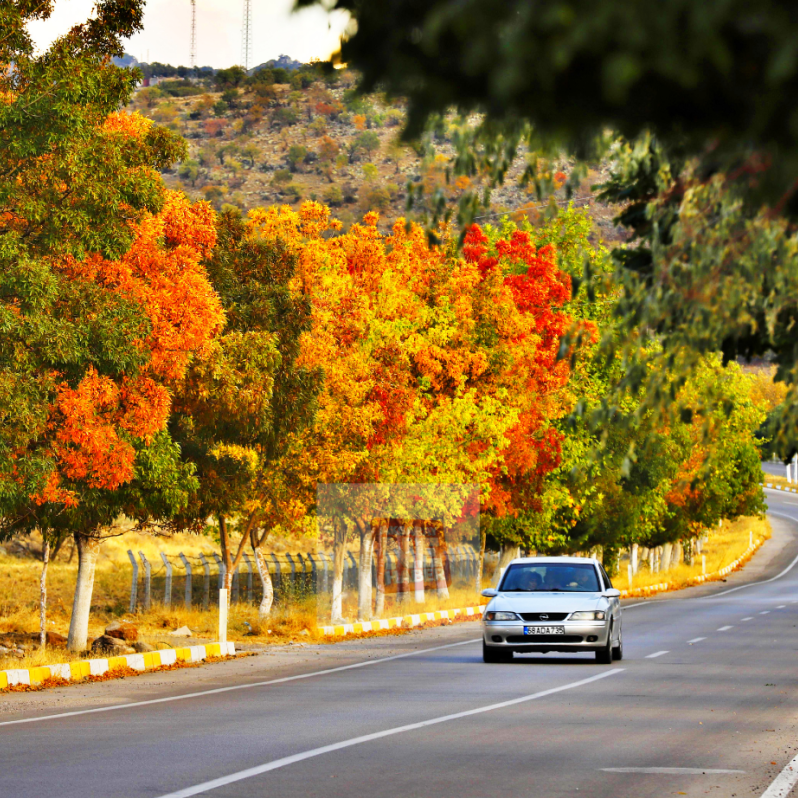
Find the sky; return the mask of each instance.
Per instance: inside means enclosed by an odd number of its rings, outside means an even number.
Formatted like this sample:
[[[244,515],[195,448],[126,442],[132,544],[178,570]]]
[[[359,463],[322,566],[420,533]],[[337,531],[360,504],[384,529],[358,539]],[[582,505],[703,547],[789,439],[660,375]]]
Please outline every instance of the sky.
[[[335,49],[349,18],[341,12],[330,14],[320,7],[305,9],[295,14],[291,12],[295,0],[251,0],[252,11],[253,51],[249,66],[254,66],[284,54],[304,63],[313,58],[326,59]],[[189,65],[191,0],[146,0],[143,31],[126,42],[126,51],[142,61]],[[242,44],[243,0],[196,0],[197,30],[197,65],[222,68],[242,63]],[[56,0],[54,12],[48,21],[31,23],[29,30],[37,46],[44,50],[53,39],[64,33],[74,24],[85,20],[92,14],[93,0]]]

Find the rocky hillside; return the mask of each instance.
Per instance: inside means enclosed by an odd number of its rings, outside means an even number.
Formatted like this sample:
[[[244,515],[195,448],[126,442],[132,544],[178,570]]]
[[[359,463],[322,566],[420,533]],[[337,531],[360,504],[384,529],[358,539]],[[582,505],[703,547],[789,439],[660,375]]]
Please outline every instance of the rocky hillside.
[[[417,216],[429,209],[430,196],[439,188],[451,204],[473,185],[466,177],[447,183],[446,167],[454,151],[455,121],[448,121],[411,148],[398,142],[405,115],[401,104],[388,102],[383,96],[358,97],[353,90],[354,76],[342,71],[333,83],[320,79],[305,82],[294,75],[285,83],[238,79],[238,85],[219,86],[219,78],[212,90],[183,80],[171,80],[137,91],[132,107],[183,135],[189,143],[190,158],[163,176],[170,187],[183,189],[192,198],[208,198],[218,209],[230,204],[245,211],[253,207],[312,199],[326,202],[346,226],[370,210],[379,210],[385,226],[402,216]],[[503,186],[492,193],[491,214],[526,209],[518,214],[534,218],[541,213],[534,197],[517,183],[525,164],[518,157]],[[619,236],[612,223],[613,210],[590,203],[597,222],[597,234],[609,241]],[[407,214],[408,185],[423,187],[423,199]],[[601,177],[593,173],[577,193],[580,205],[589,203],[590,185]]]

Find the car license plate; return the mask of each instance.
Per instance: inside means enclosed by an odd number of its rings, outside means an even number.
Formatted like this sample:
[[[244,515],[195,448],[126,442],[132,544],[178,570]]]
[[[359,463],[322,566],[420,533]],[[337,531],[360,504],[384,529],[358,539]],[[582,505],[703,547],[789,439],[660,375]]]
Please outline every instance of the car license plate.
[[[524,629],[525,635],[533,636],[536,635],[563,635],[565,630],[563,626],[525,626]]]

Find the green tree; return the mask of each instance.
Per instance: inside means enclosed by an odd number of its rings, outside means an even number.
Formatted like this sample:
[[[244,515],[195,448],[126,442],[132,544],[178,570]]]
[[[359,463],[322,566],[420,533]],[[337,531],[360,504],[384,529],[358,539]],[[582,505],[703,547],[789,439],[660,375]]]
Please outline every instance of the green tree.
[[[194,187],[199,176],[199,162],[193,159],[188,159],[182,162],[178,170],[178,174],[183,180],[191,183],[192,187]]]

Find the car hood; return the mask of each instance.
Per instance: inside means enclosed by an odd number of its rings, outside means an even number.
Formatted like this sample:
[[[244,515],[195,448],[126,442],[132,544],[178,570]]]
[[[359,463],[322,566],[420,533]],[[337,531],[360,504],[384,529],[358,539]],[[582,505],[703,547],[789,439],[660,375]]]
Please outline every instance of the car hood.
[[[571,612],[581,610],[604,609],[607,605],[607,599],[599,593],[511,593],[501,593],[492,599],[486,609],[520,612]]]

